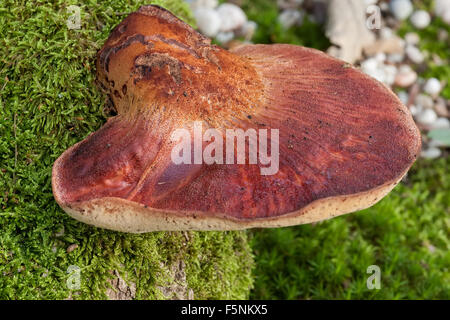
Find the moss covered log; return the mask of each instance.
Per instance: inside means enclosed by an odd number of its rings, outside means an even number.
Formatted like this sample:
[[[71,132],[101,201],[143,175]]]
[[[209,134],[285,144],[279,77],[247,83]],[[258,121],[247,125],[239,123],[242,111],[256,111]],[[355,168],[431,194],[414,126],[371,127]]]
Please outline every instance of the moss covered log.
[[[246,298],[252,285],[251,274],[253,262],[245,232],[174,232],[137,235],[125,234],[98,229],[80,223],[67,216],[54,201],[50,184],[52,164],[63,151],[103,125],[110,112],[107,99],[95,85],[95,55],[106,39],[110,31],[129,13],[147,2],[119,0],[105,2],[92,0],[79,1],[34,1],[4,0],[0,6],[0,292],[0,299],[76,299],[109,298],[113,299],[194,298]],[[182,0],[151,1],[168,9],[189,23],[194,22],[187,6]],[[67,23],[74,11],[69,10],[70,4],[80,7],[81,24],[79,29],[69,29]]]

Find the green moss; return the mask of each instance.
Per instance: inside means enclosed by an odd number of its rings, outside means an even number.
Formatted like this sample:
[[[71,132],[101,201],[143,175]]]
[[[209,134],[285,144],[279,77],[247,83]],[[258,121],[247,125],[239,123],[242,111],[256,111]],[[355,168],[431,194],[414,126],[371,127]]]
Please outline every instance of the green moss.
[[[336,218],[316,224],[253,232],[252,243],[256,256],[255,289],[251,297],[261,299],[422,299],[450,299],[450,221],[449,217],[450,199],[449,195],[450,181],[448,170],[450,158],[434,161],[420,161],[409,174],[406,183],[401,183],[394,191],[375,206],[360,212]],[[371,265],[378,265],[381,270],[381,290],[369,290],[365,284],[369,275],[366,268]]]
[[[111,272],[116,269],[129,283],[136,283],[136,298],[164,298],[159,289],[175,283],[193,290],[194,298],[243,298],[247,296],[252,283],[250,276],[252,258],[243,232],[163,233],[151,233],[143,235],[130,235],[93,228],[69,218],[54,201],[51,189],[51,167],[56,158],[66,149],[100,127],[106,118],[102,110],[106,100],[94,84],[95,55],[114,26],[122,20],[125,14],[134,11],[145,2],[124,0],[104,1],[34,1],[4,0],[0,6],[0,243],[0,299],[20,299],[105,298]],[[162,5],[192,24],[192,18],[186,4],[182,0],[152,1]],[[69,30],[65,24],[69,14],[66,8],[71,4],[81,7],[81,30]],[[81,289],[70,291],[65,283],[69,276],[67,270],[70,265],[81,267]],[[186,279],[178,279],[172,270],[181,262]],[[74,243],[79,246],[70,253],[65,250]]]

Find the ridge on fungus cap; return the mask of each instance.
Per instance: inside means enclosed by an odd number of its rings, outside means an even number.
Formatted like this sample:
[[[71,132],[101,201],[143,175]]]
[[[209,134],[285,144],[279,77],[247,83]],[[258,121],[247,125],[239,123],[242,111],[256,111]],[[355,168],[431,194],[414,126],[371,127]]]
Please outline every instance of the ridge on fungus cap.
[[[104,126],[64,152],[53,165],[52,183],[55,199],[68,214],[79,220],[99,227],[126,232],[144,232],[160,230],[223,230],[294,225],[322,220],[368,207],[381,199],[401,180],[415,160],[420,149],[420,134],[408,110],[387,87],[345,63],[316,50],[292,45],[244,45],[228,51],[211,44],[209,40],[167,11],[157,6],[145,6],[130,15],[115,28],[97,56],[97,78],[103,89],[107,91],[117,111],[117,116],[110,118]],[[277,170],[268,174],[261,174],[268,167],[267,162],[252,159],[250,152],[238,161],[241,155],[233,139],[231,160],[210,148],[211,135],[196,145],[195,134],[207,135],[212,129],[221,134],[213,139],[226,136],[228,130],[253,131],[266,138],[268,154],[278,156]],[[214,153],[216,161],[212,163],[194,160],[190,163],[174,163],[172,153],[177,144],[172,133],[183,128],[188,138],[181,144],[189,157],[195,151]],[[250,149],[253,137],[250,133],[245,150]]]

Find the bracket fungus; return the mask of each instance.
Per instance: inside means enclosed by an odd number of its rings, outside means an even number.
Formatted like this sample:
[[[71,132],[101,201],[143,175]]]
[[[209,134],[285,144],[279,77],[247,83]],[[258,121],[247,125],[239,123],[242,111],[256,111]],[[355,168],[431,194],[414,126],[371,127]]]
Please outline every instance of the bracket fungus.
[[[313,49],[284,44],[262,45],[243,45],[228,51],[211,44],[209,40],[167,11],[157,6],[144,6],[132,13],[113,30],[97,57],[97,78],[103,88],[107,90],[117,112],[103,127],[67,150],[58,158],[53,167],[52,183],[55,200],[71,216],[83,222],[103,228],[127,232],[144,232],[160,230],[226,230],[259,227],[275,227],[314,222],[369,207],[386,195],[403,177],[415,160],[420,148],[420,134],[408,110],[387,87],[344,62]],[[271,153],[279,151],[278,168],[273,174],[261,174],[261,168],[268,165],[262,161],[252,162],[248,153],[244,156],[245,163],[224,161],[217,147],[215,162],[195,161],[175,164],[171,153],[176,143],[171,138],[174,131],[181,128],[195,135],[195,124],[199,120],[202,124],[201,134],[212,128],[222,133],[229,129],[253,130],[278,129],[278,141],[269,148]],[[190,135],[184,152],[205,151],[208,147],[208,139],[202,139],[199,146]],[[250,149],[249,134],[245,142]],[[275,135],[271,134],[266,139],[274,140]]]

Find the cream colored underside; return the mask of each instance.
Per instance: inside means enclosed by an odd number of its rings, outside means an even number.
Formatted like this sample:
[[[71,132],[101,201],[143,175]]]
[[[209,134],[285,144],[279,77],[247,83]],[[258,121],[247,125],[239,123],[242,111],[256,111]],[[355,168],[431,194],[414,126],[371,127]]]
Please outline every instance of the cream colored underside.
[[[392,190],[401,179],[366,192],[317,200],[300,210],[272,218],[262,218],[247,220],[196,212],[188,212],[180,213],[145,207],[141,204],[118,198],[104,198],[87,201],[69,207],[60,205],[70,216],[82,222],[102,228],[124,232],[139,233],[158,231],[203,230],[237,230],[251,228],[259,228],[280,227],[311,223],[335,217],[344,214],[364,209],[376,203]]]

